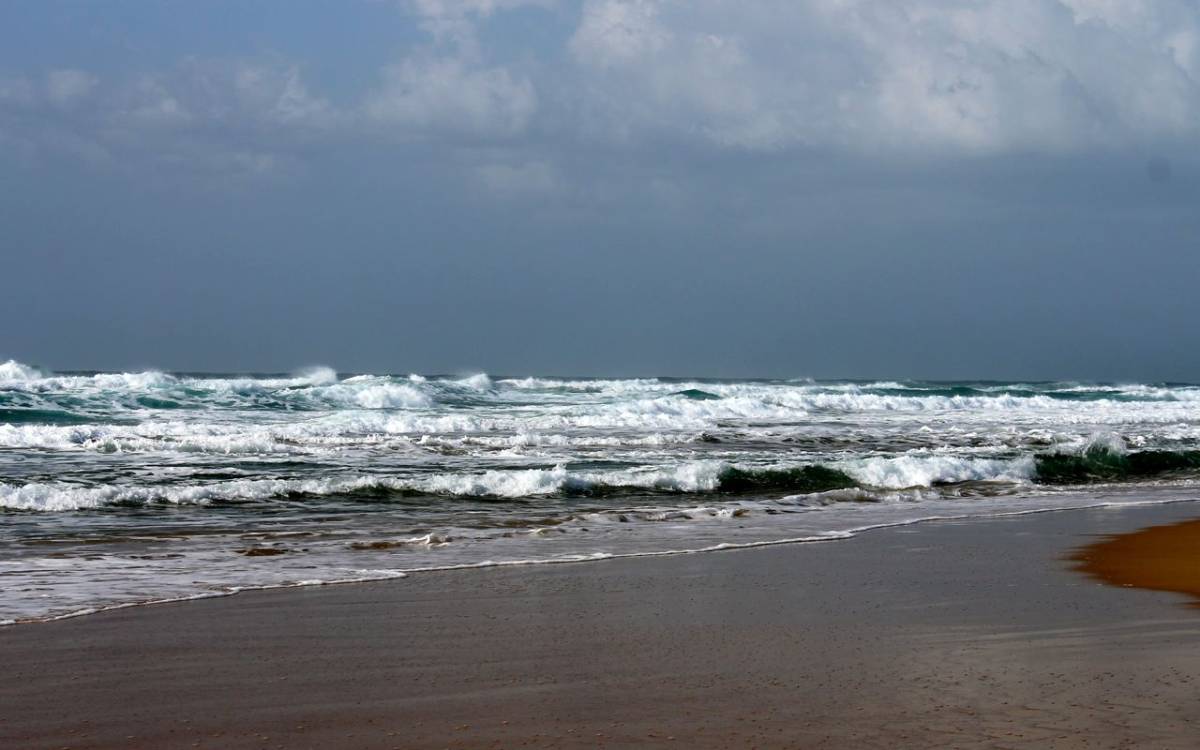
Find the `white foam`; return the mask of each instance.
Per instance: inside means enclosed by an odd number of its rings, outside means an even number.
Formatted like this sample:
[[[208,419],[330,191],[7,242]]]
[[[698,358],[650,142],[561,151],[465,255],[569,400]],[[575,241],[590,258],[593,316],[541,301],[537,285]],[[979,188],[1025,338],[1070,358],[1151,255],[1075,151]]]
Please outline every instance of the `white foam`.
[[[10,359],[0,365],[0,383],[12,384],[44,378],[44,374],[34,368]]]
[[[338,376],[336,370],[327,366],[314,366],[300,371],[297,375],[297,380],[307,385],[328,385],[338,382]]]
[[[1012,460],[1002,459],[963,458],[958,456],[933,454],[929,455],[909,455],[852,460],[839,467],[861,484],[876,488],[897,489],[928,487],[942,483],[958,483],[970,481],[998,481],[1020,483],[1031,481],[1036,468],[1034,456],[1026,456]]]
[[[424,409],[433,406],[434,402],[430,395],[409,384],[388,382],[386,380],[372,377],[360,377],[350,379],[339,384],[325,387],[319,390],[319,398],[351,407],[371,409]]]
[[[0,576],[23,583],[0,598],[24,612],[61,611],[197,591],[387,575],[403,569],[457,565],[539,563],[777,543],[779,538],[825,538],[873,523],[953,514],[961,508],[992,511],[1078,502],[1070,490],[1033,483],[1034,454],[1090,450],[1191,450],[1200,440],[1199,389],[1193,387],[1077,384],[985,385],[951,391],[936,384],[700,381],[359,375],[342,379],[329,367],[275,377],[196,377],[155,371],[57,376],[10,360],[0,366],[0,406],[16,417],[0,427],[0,460],[5,461],[0,507],[41,512],[16,517],[14,527],[46,529],[69,549],[74,532],[90,533],[99,518],[85,510],[118,504],[184,506],[167,512],[105,512],[102,523],[130,524],[128,544],[169,545],[173,554],[140,561],[119,550],[86,545],[63,557],[15,546],[22,559],[0,557]],[[726,469],[782,470],[817,464],[844,471],[865,487],[779,498],[779,492],[715,495]],[[295,553],[249,559],[235,553],[246,544],[241,518],[251,527],[268,515],[236,504],[271,503],[269,517],[307,530],[304,542],[272,539]],[[159,518],[183,519],[198,532],[178,540],[129,540]],[[400,502],[370,514],[340,513],[356,498],[365,503]],[[335,495],[339,522],[317,526],[311,519],[333,505]],[[454,498],[513,498],[520,503],[471,503]],[[380,547],[350,545],[363,540],[392,540]],[[688,398],[688,390],[702,390],[716,399]]]
[[[805,465],[737,466],[717,460],[700,460],[669,466],[603,471],[569,471],[564,467],[444,473],[405,477],[368,475],[320,479],[251,479],[204,484],[190,484],[81,487],[62,483],[0,484],[0,507],[36,511],[66,511],[96,508],[107,505],[164,503],[194,505],[220,501],[232,502],[262,500],[295,494],[325,496],[369,490],[385,490],[474,497],[518,498],[610,488],[627,488],[672,492],[714,492],[719,486],[722,473],[731,468],[751,470],[785,470]],[[938,483],[972,481],[1024,482],[1032,476],[1033,458],[1013,460],[964,459],[952,456],[929,455],[868,459],[837,465],[864,485],[885,489],[928,487]]]
[[[455,385],[465,388],[480,391],[487,390],[493,387],[491,378],[486,373],[478,373],[451,382]]]
[[[229,585],[214,590],[156,597],[146,597],[133,601],[103,603],[40,615],[29,615],[0,619],[0,627],[23,622],[53,621],[118,609],[231,595],[247,591],[306,586],[336,585],[406,578],[410,575],[458,570],[590,563],[611,560],[649,558],[741,551],[769,547],[845,540],[876,531],[947,521],[999,519],[1068,511],[1160,505],[1196,501],[1191,497],[1165,495],[1157,498],[1136,498],[1108,499],[1084,496],[1029,508],[1007,508],[960,512],[946,512],[912,515],[878,523],[859,524],[840,529],[778,538],[677,547],[645,551],[615,552],[602,551],[531,558],[483,559],[476,562],[421,565],[398,568],[353,570],[351,575],[341,574],[330,576],[272,583]]]
[[[201,485],[177,485],[161,487],[149,485],[112,485],[85,487],[63,483],[48,483],[38,482],[23,484],[0,483],[0,508],[30,511],[69,511],[91,509],[118,504],[148,504],[158,502],[178,504],[204,504],[214,501],[256,500],[294,492],[304,492],[307,485],[317,492],[333,487],[331,483],[323,481],[261,480],[246,480]]]
[[[974,395],[933,394],[920,387],[888,382],[865,384],[663,382],[655,379],[599,380],[507,379],[494,382],[484,373],[457,380],[429,380],[423,377],[356,376],[339,382],[333,368],[315,368],[290,378],[182,378],[155,371],[77,376],[51,376],[11,360],[0,366],[0,379],[8,388],[46,400],[45,406],[62,397],[86,411],[125,417],[152,408],[130,400],[146,394],[196,409],[260,408],[263,395],[346,419],[349,431],[412,434],[467,432],[529,433],[579,430],[712,431],[723,423],[803,425],[816,417],[889,421],[944,418],[994,431],[1004,425],[1062,427],[1066,426],[1183,425],[1195,423],[1194,402],[1200,398],[1200,389],[1139,386],[1088,386],[1098,392],[1115,396],[1083,402],[1055,399],[1051,394],[1075,388],[1014,391],[1014,386]],[[441,394],[452,400],[456,391],[477,393],[497,405],[494,411],[439,409]],[[344,413],[349,409],[404,410],[421,413],[379,419]],[[505,394],[543,404],[535,409],[505,409]],[[695,388],[720,396],[715,400],[692,400],[674,393]]]

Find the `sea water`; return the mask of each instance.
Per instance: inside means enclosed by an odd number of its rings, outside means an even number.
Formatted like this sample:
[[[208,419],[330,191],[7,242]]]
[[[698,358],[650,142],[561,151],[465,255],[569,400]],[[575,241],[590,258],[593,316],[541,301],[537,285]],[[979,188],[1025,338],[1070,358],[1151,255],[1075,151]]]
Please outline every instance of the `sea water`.
[[[1143,384],[574,378],[349,374],[322,367],[289,375],[227,375],[168,373],[52,373],[11,361],[0,364],[0,622],[59,617],[147,602],[225,594],[249,588],[394,578],[429,569],[584,561],[634,555],[678,554],[768,544],[842,539],[867,529],[928,520],[1193,499],[1200,474],[1200,387],[1186,384]]]

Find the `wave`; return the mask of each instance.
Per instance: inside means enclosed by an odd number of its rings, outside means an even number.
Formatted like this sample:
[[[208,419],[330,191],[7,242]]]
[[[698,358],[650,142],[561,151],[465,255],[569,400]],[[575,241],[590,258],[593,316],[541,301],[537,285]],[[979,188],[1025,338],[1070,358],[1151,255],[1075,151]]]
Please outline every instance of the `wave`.
[[[736,418],[767,419],[814,412],[1066,410],[1075,409],[1077,400],[1091,400],[1097,408],[1118,407],[1131,401],[1193,404],[1200,399],[1200,388],[1193,386],[1042,384],[954,384],[909,382],[841,383],[762,381],[703,381],[672,379],[602,379],[578,380],[547,378],[495,379],[482,373],[464,377],[361,375],[342,378],[330,367],[307,368],[291,376],[185,376],[157,371],[55,375],[13,360],[0,364],[0,389],[74,399],[91,397],[129,407],[170,408],[182,405],[281,408],[311,407],[428,408],[438,403],[462,398],[494,400],[498,403],[532,398],[541,403],[556,403],[589,394],[636,409],[653,411],[662,396],[676,395],[691,400],[729,402],[709,406]],[[138,404],[137,397],[165,398],[162,404]]]
[[[903,489],[975,482],[1001,482],[1017,484],[1028,482],[1034,475],[1035,463],[1033,455],[1011,458],[972,458],[950,455],[909,454],[900,456],[859,459],[847,462],[844,470],[862,486],[892,489]]]
[[[316,395],[321,399],[353,408],[376,409],[427,409],[434,405],[434,398],[414,384],[388,382],[374,376],[359,376],[325,387]]]
[[[724,420],[687,416],[683,410],[631,414],[618,410],[544,412],[520,415],[462,410],[434,413],[411,410],[354,409],[282,420],[221,419],[205,414],[200,422],[185,417],[126,424],[101,423],[66,412],[10,410],[8,423],[0,422],[0,449],[91,451],[99,453],[195,453],[225,456],[292,453],[299,456],[413,447],[434,452],[483,455],[505,450],[515,457],[561,456],[567,459],[571,450],[604,451],[611,458],[618,452],[703,444],[726,454],[782,450],[822,454],[809,460],[824,460],[831,454],[876,449],[950,449],[957,455],[1026,452],[1063,444],[1086,445],[1086,433],[1069,425],[996,430],[981,433],[904,430],[902,424],[828,425],[726,426]],[[1200,442],[1200,425],[1175,424],[1124,431],[1123,440],[1144,449],[1175,449]],[[702,406],[710,402],[685,402]]]
[[[11,359],[0,364],[0,384],[11,384],[30,381],[40,379],[45,377],[44,373],[34,368]]]
[[[464,388],[481,391],[489,389],[493,387],[493,383],[490,377],[484,373],[479,373],[456,380],[449,381],[454,385]]]
[[[1036,481],[1047,484],[1084,484],[1100,482],[1115,482],[1154,479],[1175,476],[1189,476],[1200,472],[1200,451],[1192,450],[1179,451],[1151,450],[1128,452],[1113,449],[1106,446],[1092,446],[1081,454],[1057,454],[1041,455],[1036,458]]]
[[[672,395],[700,401],[714,400],[718,400],[722,397],[713,393],[696,388],[691,388],[679,391],[672,394]]]
[[[0,448],[7,448],[91,451],[104,454],[118,453],[166,452],[248,455],[302,453],[317,449],[321,444],[314,437],[313,446],[302,445],[285,435],[267,429],[210,425],[193,425],[178,422],[131,426],[72,424],[70,420],[62,419],[60,424],[0,424]]]
[[[317,479],[252,479],[203,484],[82,486],[66,483],[0,483],[0,508],[31,511],[67,511],[126,505],[233,503],[335,496],[379,500],[426,496],[514,500],[547,496],[586,497],[654,493],[716,494],[773,497],[852,491],[845,499],[865,500],[891,491],[948,488],[981,483],[995,485],[998,491],[1016,491],[1031,484],[1067,485],[1195,476],[1200,473],[1200,451],[1140,451],[1124,453],[1094,446],[1081,454],[1043,454],[1004,459],[974,458],[931,454],[857,459],[830,465],[816,464],[762,467],[739,466],[719,461],[694,461],[672,466],[590,471],[569,470],[566,466],[404,476],[358,476]]]
[[[328,367],[307,368],[291,376],[242,376],[232,377],[175,375],[153,370],[133,373],[47,374],[13,361],[0,365],[0,407],[20,395],[27,406],[30,399],[40,400],[42,406],[59,403],[87,413],[106,413],[145,409],[275,409],[279,410],[357,408],[373,409],[428,408],[434,404],[433,394],[422,391],[421,380],[370,375],[354,376],[340,379],[336,371]]]
[[[840,470],[818,465],[812,465],[793,468],[752,470],[728,466],[719,473],[716,491],[740,494],[765,492],[816,493],[859,486],[853,477]]]
[[[676,493],[781,496],[860,487],[884,489],[898,489],[967,480],[1012,481],[1016,475],[1007,463],[933,456],[922,459],[871,459],[842,467],[815,465],[756,467],[737,466],[720,461],[693,461],[673,466],[590,471],[569,470],[565,465],[543,468],[458,472],[408,476],[358,476],[317,479],[252,479],[203,484],[81,486],[63,483],[0,484],[0,508],[39,511],[65,511],[124,505],[232,503],[341,495],[363,499],[406,498],[414,495],[509,500],[553,495],[579,497],[656,493]]]
[[[59,409],[19,408],[8,408],[0,407],[0,428],[7,425],[19,424],[42,425],[74,425],[85,424],[89,421],[88,417],[71,413],[71,412]]]
[[[698,547],[802,536],[913,517],[1071,504],[1099,495],[1138,497],[1178,483],[1177,496],[1200,486],[1200,388],[1177,384],[845,382],[642,378],[514,378],[481,374],[405,375],[339,373],[328,366],[270,375],[211,375],[167,372],[55,373],[9,360],[0,365],[0,511],[22,564],[6,601],[29,613],[196,590],[199,580],[235,585],[355,576],[365,561],[384,570],[404,558],[415,567]],[[235,551],[263,546],[295,553],[249,562]],[[19,544],[25,531],[47,534],[48,548]],[[188,543],[160,549],[164,528]],[[283,533],[301,535],[304,542],[271,541]],[[118,540],[120,547],[97,548],[98,539]],[[147,555],[125,554],[145,543]]]

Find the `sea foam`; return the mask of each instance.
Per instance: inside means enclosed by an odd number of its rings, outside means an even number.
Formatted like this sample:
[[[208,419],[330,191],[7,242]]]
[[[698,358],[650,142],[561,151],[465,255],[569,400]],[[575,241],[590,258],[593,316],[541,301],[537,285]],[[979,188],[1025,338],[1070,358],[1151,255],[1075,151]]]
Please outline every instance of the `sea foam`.
[[[200,375],[150,370],[115,373],[55,373],[10,360],[0,364],[0,566],[0,620],[257,587],[390,576],[421,569],[593,560],[843,537],[859,529],[931,518],[1054,510],[1110,502],[1189,498],[1200,481],[1200,387],[1162,384],[849,382],[659,378],[577,378],[341,373],[328,366],[271,375]]]

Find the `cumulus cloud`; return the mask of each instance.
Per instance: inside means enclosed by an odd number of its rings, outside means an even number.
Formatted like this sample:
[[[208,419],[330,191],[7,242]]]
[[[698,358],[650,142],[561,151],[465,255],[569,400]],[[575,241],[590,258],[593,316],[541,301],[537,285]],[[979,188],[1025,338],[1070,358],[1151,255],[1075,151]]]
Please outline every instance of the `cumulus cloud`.
[[[623,138],[645,131],[701,135],[719,143],[750,146],[768,146],[787,138],[783,98],[791,98],[785,81],[777,80],[770,68],[760,68],[747,50],[748,38],[692,24],[690,19],[674,15],[680,9],[647,0],[609,1],[586,3],[579,27],[568,43],[584,84],[583,105],[589,115],[589,127],[594,132],[608,128]]]
[[[584,8],[581,22],[570,42],[572,50],[581,62],[602,68],[643,65],[674,43],[674,36],[659,20],[659,10],[656,4],[647,0],[634,2],[589,2]]]
[[[531,6],[549,7],[554,0],[411,0],[407,3],[430,38],[430,45],[382,70],[382,84],[370,92],[362,106],[367,120],[384,126],[394,134],[405,135],[439,133],[487,138],[510,137],[524,131],[538,108],[538,96],[533,81],[502,64],[490,63],[478,40],[478,26],[496,13]]]
[[[692,133],[722,144],[752,148],[827,146],[869,150],[931,147],[988,152],[1010,149],[1077,149],[1161,137],[1196,137],[1200,100],[1196,63],[1200,10],[1192,3],[1169,0],[1130,2],[1111,0],[1011,0],[1002,3],[946,0],[780,0],[735,6],[722,0],[588,0],[569,45],[580,76],[589,88],[588,103],[621,135],[640,129]]]
[[[298,159],[301,143],[438,141],[447,149],[520,142],[518,150],[473,169],[479,182],[497,189],[562,182],[553,157],[564,144],[677,142],[722,151],[818,150],[859,154],[995,154],[1195,145],[1200,138],[1200,7],[1192,0],[763,0],[753,3],[705,0],[585,0],[578,6],[550,0],[405,0],[400,4],[424,37],[334,101],[311,87],[304,75],[318,60],[180,60],[176,65],[121,77],[71,68],[0,77],[0,138],[13,149],[127,154],[213,154],[212,164],[248,165],[255,174]],[[501,17],[538,8],[519,27],[550,19],[529,44],[507,25],[504,44],[496,44]],[[540,138],[545,153],[530,152]]]

